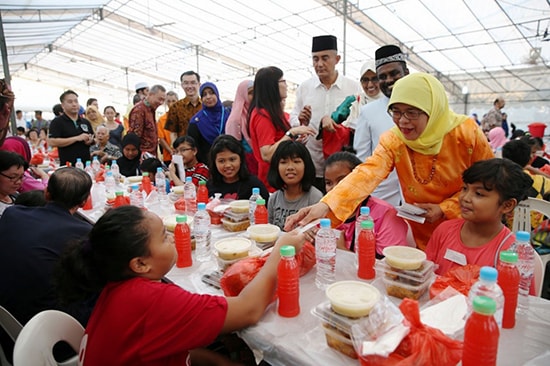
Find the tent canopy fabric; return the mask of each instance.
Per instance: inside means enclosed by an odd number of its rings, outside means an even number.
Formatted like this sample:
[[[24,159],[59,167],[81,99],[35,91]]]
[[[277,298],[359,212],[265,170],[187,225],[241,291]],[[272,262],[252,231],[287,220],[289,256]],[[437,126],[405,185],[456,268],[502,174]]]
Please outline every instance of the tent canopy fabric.
[[[161,84],[184,95],[178,82],[180,74],[189,69],[201,73],[201,81],[211,81],[217,84],[223,99],[233,99],[237,84],[244,79],[252,79],[256,71],[263,66],[276,65],[284,71],[291,95],[286,105],[293,105],[292,92],[298,84],[313,74],[311,62],[311,38],[317,35],[332,34],[338,37],[338,51],[343,56],[337,69],[357,80],[362,63],[373,59],[375,50],[382,44],[397,44],[407,53],[409,70],[433,73],[444,83],[452,106],[490,105],[496,96],[502,96],[510,103],[519,102],[540,105],[550,101],[549,45],[550,7],[547,0],[360,0],[355,1],[291,0],[176,1],[162,0],[56,0],[0,1],[0,10],[9,69],[17,93],[17,80],[28,86],[38,83],[62,90],[70,88],[84,94],[123,106],[130,101],[135,83]]]

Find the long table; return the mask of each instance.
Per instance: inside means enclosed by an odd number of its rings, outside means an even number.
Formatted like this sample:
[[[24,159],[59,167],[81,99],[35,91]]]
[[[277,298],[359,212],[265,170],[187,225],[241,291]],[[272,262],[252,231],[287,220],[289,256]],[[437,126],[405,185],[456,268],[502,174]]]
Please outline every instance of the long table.
[[[298,365],[302,366],[335,365],[359,365],[358,361],[348,357],[327,346],[321,321],[310,312],[315,306],[327,300],[324,293],[314,285],[315,267],[300,279],[300,297],[301,313],[296,318],[285,318],[278,316],[275,303],[270,305],[259,323],[240,332],[241,336],[251,348],[262,352],[264,360],[275,366]],[[541,298],[529,297],[529,310],[527,316],[518,316],[516,328],[502,330],[499,343],[498,366],[514,366],[527,364],[536,365],[550,365],[550,301]],[[209,274],[217,269],[217,265],[213,260],[205,263],[194,263],[192,267],[182,269],[174,267],[166,276],[178,285],[190,291],[200,293],[221,294],[221,291],[203,282],[200,278],[205,274]],[[341,280],[357,279],[354,263],[354,253],[337,250],[336,279]],[[385,295],[385,291],[381,278],[370,282]],[[236,235],[217,228],[214,231],[214,237]],[[419,299],[422,304],[427,301],[427,293]],[[533,360],[538,357],[546,357],[540,360]],[[392,298],[394,302],[400,301]]]

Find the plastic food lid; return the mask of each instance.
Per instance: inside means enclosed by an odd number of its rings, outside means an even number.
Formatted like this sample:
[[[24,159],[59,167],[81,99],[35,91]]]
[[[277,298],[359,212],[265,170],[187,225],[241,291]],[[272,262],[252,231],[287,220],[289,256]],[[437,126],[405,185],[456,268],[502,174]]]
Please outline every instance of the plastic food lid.
[[[179,223],[186,223],[187,221],[187,216],[185,215],[180,215],[176,216],[176,222]]]
[[[295,249],[293,246],[289,245],[285,245],[280,248],[280,255],[284,257],[291,257],[295,255]]]
[[[260,193],[260,189],[258,187],[254,187],[253,189],[252,187],[252,194],[258,195]]]
[[[330,219],[326,218],[324,218],[320,220],[320,224],[321,228],[329,228],[331,227],[331,223]]]
[[[530,239],[530,235],[529,232],[521,231],[517,231],[516,234],[516,239],[520,241],[527,241],[527,243]]]
[[[360,215],[369,215],[370,213],[370,207],[366,206],[364,206],[360,208]]]
[[[480,269],[480,273],[479,278],[482,280],[490,282],[496,282],[498,276],[498,272],[495,268],[487,266],[485,266]]]
[[[394,268],[405,270],[415,270],[421,267],[423,263],[426,259],[426,253],[416,248],[409,247],[405,246],[389,246],[383,249],[383,254],[388,265]]]
[[[256,205],[265,205],[265,199],[261,198],[257,199],[256,203],[258,204]]]
[[[365,220],[360,223],[361,229],[365,229],[372,230],[374,227],[374,223],[370,220]]]
[[[368,315],[373,307],[380,300],[380,293],[378,289],[371,285],[360,281],[341,281],[331,284],[326,290],[326,295],[330,301],[333,311],[341,315],[356,318]]]
[[[516,252],[510,251],[503,251],[501,252],[500,253],[500,260],[507,263],[516,263],[518,260],[518,256]]]
[[[478,296],[473,299],[473,310],[478,313],[485,315],[491,315],[495,313],[496,311],[496,304],[495,300],[489,297],[485,296]]]

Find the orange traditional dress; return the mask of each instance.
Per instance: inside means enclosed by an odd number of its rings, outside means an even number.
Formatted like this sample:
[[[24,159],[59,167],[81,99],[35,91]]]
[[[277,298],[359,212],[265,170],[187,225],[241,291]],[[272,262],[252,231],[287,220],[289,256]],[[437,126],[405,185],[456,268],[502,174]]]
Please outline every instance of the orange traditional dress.
[[[418,248],[424,249],[434,229],[446,219],[460,218],[458,197],[463,185],[461,177],[463,171],[477,161],[495,157],[488,141],[475,121],[464,116],[457,115],[448,109],[448,102],[442,85],[428,74],[416,73],[401,79],[395,85],[389,106],[395,103],[405,103],[423,110],[430,116],[426,129],[417,140],[406,140],[396,127],[383,134],[372,156],[360,165],[321,200],[330,207],[329,216],[336,225],[346,220],[355,210],[358,205],[387,177],[395,166],[403,195],[407,203],[431,203],[439,205],[445,217],[437,222],[421,224],[409,221]],[[399,89],[399,82],[412,77],[405,92]],[[421,89],[424,84],[430,85],[426,89],[435,95],[424,96]],[[421,143],[425,143],[426,147],[422,148]]]

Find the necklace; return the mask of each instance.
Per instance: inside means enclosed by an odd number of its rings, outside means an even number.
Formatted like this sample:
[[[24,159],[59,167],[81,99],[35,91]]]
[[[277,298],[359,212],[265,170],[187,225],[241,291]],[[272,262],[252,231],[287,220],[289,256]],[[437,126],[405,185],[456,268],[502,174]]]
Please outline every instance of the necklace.
[[[416,164],[414,156],[414,151],[410,151],[412,152],[408,154],[410,158],[414,177],[417,182],[423,185],[425,185],[432,181],[433,178],[435,173],[436,168],[435,166],[437,159],[438,155],[434,155],[432,162],[431,170],[428,179],[421,179],[418,175],[416,169]]]

